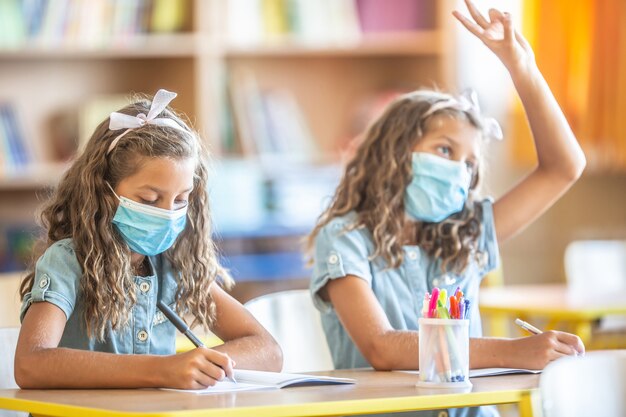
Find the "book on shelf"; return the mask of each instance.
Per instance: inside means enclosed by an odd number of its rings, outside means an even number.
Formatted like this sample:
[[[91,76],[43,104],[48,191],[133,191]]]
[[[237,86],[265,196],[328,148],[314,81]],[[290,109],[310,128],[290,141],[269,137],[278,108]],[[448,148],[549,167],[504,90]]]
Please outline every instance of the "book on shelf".
[[[0,171],[5,174],[10,173],[22,169],[33,162],[33,157],[19,124],[15,110],[11,104],[5,103],[0,103],[0,150],[2,154],[0,160],[2,163]]]
[[[264,31],[268,39],[271,39],[275,37],[280,38],[289,32],[289,26],[287,6],[288,2],[284,0],[263,0],[261,6],[261,16],[263,23]]]
[[[237,382],[236,383],[225,380],[219,381],[213,386],[197,390],[183,390],[173,389],[176,391],[198,394],[208,394],[225,393],[238,391],[259,390],[278,389],[294,387],[324,385],[337,385],[354,384],[356,381],[352,379],[301,374],[283,373],[235,369],[234,376]]]
[[[188,13],[189,0],[3,0],[0,3],[0,48],[15,49],[27,43],[45,47],[61,45],[76,45],[95,48],[124,42],[138,35],[148,33],[169,33],[183,31]]]
[[[187,0],[153,0],[149,28],[151,32],[160,33],[169,33],[182,31],[184,27],[188,7]],[[148,16],[147,12],[145,15]]]
[[[263,90],[259,85],[253,72],[248,70],[241,70],[233,73],[229,84],[235,127],[244,156],[256,157],[262,160],[271,161],[279,160],[310,161],[318,155],[318,151],[307,122],[294,95],[287,89],[269,89]]]
[[[22,18],[21,1],[19,0],[2,0],[0,3],[0,47],[13,49],[19,47],[23,42],[27,35],[27,26]]]
[[[227,9],[228,41],[235,46],[251,46],[285,40],[292,40],[304,43],[324,44],[343,43],[358,40],[360,32],[355,0],[234,0],[227,3]]]
[[[227,3],[227,12],[228,40],[232,46],[251,46],[276,43],[278,41],[296,42],[306,45],[350,45],[360,40],[363,34],[378,32],[407,32],[434,28],[436,21],[436,0],[256,0],[232,0]]]
[[[263,22],[261,18],[262,12],[260,0],[230,0],[226,3],[227,7],[226,15],[227,37],[230,43],[234,45],[247,45],[259,43],[263,38],[264,33]]]
[[[435,16],[436,0],[389,0],[385,1],[375,0],[356,0],[358,15],[361,26],[361,30],[365,33],[376,32],[402,32],[415,31],[427,28],[433,28],[435,21]]]
[[[32,259],[33,250],[42,230],[35,224],[13,224],[9,225],[0,223],[0,272],[22,271],[27,268]]]

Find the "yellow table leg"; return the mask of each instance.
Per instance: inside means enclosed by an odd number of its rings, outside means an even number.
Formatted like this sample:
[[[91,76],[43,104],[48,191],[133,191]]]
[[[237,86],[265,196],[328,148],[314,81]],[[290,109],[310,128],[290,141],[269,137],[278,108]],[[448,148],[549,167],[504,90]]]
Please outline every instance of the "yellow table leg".
[[[530,392],[522,395],[522,398],[519,404],[519,417],[543,417],[543,412],[539,390],[534,390]]]

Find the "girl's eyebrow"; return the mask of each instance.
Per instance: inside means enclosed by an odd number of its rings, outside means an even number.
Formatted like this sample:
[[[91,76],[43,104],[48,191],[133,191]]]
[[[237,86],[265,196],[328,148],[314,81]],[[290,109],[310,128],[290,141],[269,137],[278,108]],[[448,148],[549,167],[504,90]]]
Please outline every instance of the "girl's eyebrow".
[[[143,189],[148,189],[159,194],[163,194],[165,192],[157,187],[156,187],[149,185],[144,185],[138,188]],[[181,193],[187,193],[192,191],[194,187],[192,186],[180,192]]]

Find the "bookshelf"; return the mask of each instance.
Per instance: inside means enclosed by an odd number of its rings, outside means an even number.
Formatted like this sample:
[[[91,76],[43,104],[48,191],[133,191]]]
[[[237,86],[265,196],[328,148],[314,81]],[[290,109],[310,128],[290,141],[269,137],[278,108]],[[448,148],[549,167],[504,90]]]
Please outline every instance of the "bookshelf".
[[[267,224],[289,215],[285,206],[293,212],[293,203],[267,201],[267,194],[278,195],[300,188],[299,177],[309,186],[319,170],[340,164],[342,151],[363,126],[355,121],[360,105],[388,91],[406,91],[424,86],[454,89],[454,47],[451,11],[454,3],[431,0],[398,0],[378,2],[400,6],[411,3],[424,12],[414,28],[355,31],[355,22],[360,16],[345,7],[372,6],[374,0],[305,1],[245,0],[187,0],[177,14],[183,16],[176,29],[160,34],[143,28],[122,37],[113,37],[92,44],[71,40],[50,43],[27,40],[17,45],[0,48],[0,102],[9,102],[16,111],[19,124],[28,144],[37,150],[32,164],[17,171],[0,173],[0,229],[30,222],[47,189],[57,182],[69,163],[53,155],[49,130],[56,116],[75,113],[94,97],[105,95],[127,95],[131,92],[153,93],[160,87],[179,93],[173,105],[187,115],[206,140],[217,164],[218,178],[221,163],[237,165],[238,175],[247,175],[259,197],[254,204],[261,205],[260,220],[249,227],[250,233],[222,233],[231,241],[223,243],[243,257],[260,253],[273,253],[286,264],[285,251],[299,258],[297,241],[307,228],[304,220],[298,224],[279,223],[275,226],[292,231],[272,235]],[[300,128],[307,131],[316,150],[316,158],[292,158],[283,151],[267,159],[259,158],[257,138],[245,139],[253,142],[252,150],[245,148],[237,105],[233,101],[232,83],[241,72],[253,78],[259,93],[280,91],[305,122]],[[308,29],[298,32],[297,27],[272,28],[270,8],[276,16],[288,14],[288,5],[300,7],[300,23],[312,16]],[[327,28],[322,8],[341,3],[345,27]],[[231,190],[240,188],[239,182],[215,197],[229,199],[222,205],[232,207],[244,205]],[[233,20],[243,27],[266,27],[253,36],[237,34],[232,25]],[[132,0],[133,4],[156,4],[159,0]],[[319,195],[327,191],[322,184],[316,184]],[[320,35],[320,27],[334,36]],[[286,107],[280,107],[275,112],[279,116]],[[309,212],[318,210],[310,202]],[[283,178],[289,178],[292,183],[284,184]],[[285,165],[296,167],[285,171]],[[240,16],[243,9],[248,16]]]
[[[455,58],[453,20],[450,13],[455,3],[430,0],[393,0],[386,2],[374,0],[322,1],[312,5],[304,0],[285,2],[270,0],[262,3],[260,14],[252,15],[250,10],[258,10],[258,0],[236,0],[217,4],[217,15],[226,16],[217,22],[218,54],[225,84],[236,84],[242,81],[232,76],[245,71],[253,77],[259,91],[287,90],[297,102],[304,115],[324,161],[337,160],[341,149],[355,132],[352,124],[359,104],[389,90],[406,91],[422,87],[455,88],[454,62]],[[345,11],[347,3],[356,8],[353,14]],[[310,16],[313,23],[308,25],[303,15]],[[236,119],[234,123],[235,137],[239,134]],[[413,21],[409,22],[401,14],[413,16]],[[223,153],[231,153],[227,146],[221,146]],[[353,25],[360,20],[361,28],[354,29]],[[247,5],[247,12],[242,12],[242,5]],[[383,16],[378,20],[373,20],[375,15]],[[234,142],[243,140],[239,136]]]

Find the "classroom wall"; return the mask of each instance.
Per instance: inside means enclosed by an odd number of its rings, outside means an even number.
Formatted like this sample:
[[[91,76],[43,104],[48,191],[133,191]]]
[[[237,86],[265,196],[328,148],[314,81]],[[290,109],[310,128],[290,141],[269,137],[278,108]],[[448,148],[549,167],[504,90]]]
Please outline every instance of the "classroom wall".
[[[553,207],[531,226],[512,240],[501,245],[505,282],[509,284],[560,282],[565,281],[563,258],[566,245],[571,241],[579,239],[626,239],[626,174],[591,174],[583,174],[583,176]],[[593,277],[601,285],[600,277]]]
[[[19,300],[19,289],[20,275],[11,273],[12,274],[0,274],[0,327],[10,327],[19,326],[19,309],[21,304]]]
[[[546,212],[526,229],[516,236],[500,245],[505,284],[527,284],[565,282],[565,277],[563,260],[566,246],[570,241],[582,239],[626,239],[626,173],[603,173],[588,166],[581,178]],[[532,167],[523,167],[515,166],[511,159],[512,145],[516,132],[510,130],[510,126],[502,122],[505,138],[503,142],[489,143],[487,151],[488,175],[485,175],[484,194],[497,198],[501,196],[531,171]],[[510,120],[505,116],[498,119]]]

